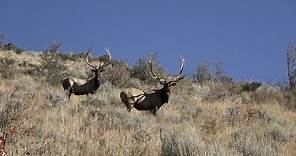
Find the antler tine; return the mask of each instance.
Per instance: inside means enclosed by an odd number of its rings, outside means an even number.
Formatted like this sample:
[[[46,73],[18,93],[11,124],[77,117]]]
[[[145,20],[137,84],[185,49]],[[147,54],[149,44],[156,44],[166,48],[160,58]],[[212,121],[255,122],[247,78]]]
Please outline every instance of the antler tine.
[[[182,75],[184,68],[184,63],[185,59],[181,56],[180,57],[181,66],[180,64],[180,70],[177,77],[176,77],[174,81],[178,81],[184,77],[184,75]]]
[[[111,53],[109,47],[105,48],[106,53],[107,51],[108,57],[108,62],[110,62],[112,58]]]
[[[149,60],[150,74],[152,77],[152,78],[156,79],[160,79],[159,78],[155,73],[153,69],[152,60],[153,60],[155,56],[153,55],[151,59]]]
[[[96,65],[93,64],[89,62],[88,57],[88,56],[92,49],[92,46],[90,49],[89,47],[85,55],[85,60],[88,65],[93,68],[96,69]]]
[[[108,56],[108,61],[102,64],[101,65],[101,61],[100,64],[99,69],[101,69],[105,67],[110,64],[112,58],[109,47],[108,47],[106,48],[105,49],[105,50]]]

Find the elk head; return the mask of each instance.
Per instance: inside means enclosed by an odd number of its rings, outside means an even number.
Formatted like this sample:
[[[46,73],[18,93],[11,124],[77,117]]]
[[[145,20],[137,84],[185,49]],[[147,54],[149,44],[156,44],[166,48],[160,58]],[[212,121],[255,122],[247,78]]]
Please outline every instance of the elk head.
[[[150,74],[154,79],[158,80],[158,82],[162,85],[163,85],[162,91],[168,93],[172,92],[171,91],[171,87],[175,85],[176,85],[176,83],[180,80],[184,78],[183,72],[184,66],[184,58],[182,57],[180,57],[180,64],[181,62],[180,69],[178,75],[174,77],[170,80],[168,79],[160,78],[156,75],[154,71],[152,61],[153,63],[154,55],[149,61],[149,70]]]
[[[90,64],[89,58],[89,54],[92,49],[93,48],[89,48],[86,53],[85,56],[85,58],[84,58],[87,65],[89,65],[92,69],[90,70],[94,72],[96,77],[98,77],[98,73],[103,72],[105,67],[110,64],[111,60],[112,57],[110,53],[110,49],[109,48],[105,48],[105,50],[107,54],[108,57],[107,62],[103,63],[102,62],[101,60],[99,64],[91,63]]]

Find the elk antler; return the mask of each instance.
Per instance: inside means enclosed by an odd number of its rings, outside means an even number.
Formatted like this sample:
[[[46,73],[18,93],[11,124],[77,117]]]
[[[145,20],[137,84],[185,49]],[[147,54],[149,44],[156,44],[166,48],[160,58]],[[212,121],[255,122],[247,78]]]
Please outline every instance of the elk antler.
[[[184,60],[186,60],[182,57],[180,57],[180,63],[181,61],[180,70],[177,76],[173,78],[174,79],[168,82],[169,83],[173,82],[177,82],[185,77],[183,76],[185,75],[182,75],[184,67]],[[149,69],[151,76],[155,79],[156,79],[161,83],[165,83],[166,81],[167,80],[158,77],[155,73],[153,69],[152,60],[153,60],[155,56],[151,56],[153,57],[149,60],[149,65],[150,69],[149,67],[150,71]]]
[[[153,69],[152,60],[153,60],[155,56],[153,55],[151,59],[149,60],[149,64],[150,70],[149,70],[152,77],[156,79],[159,79],[157,75],[155,73]]]
[[[181,79],[185,76],[180,74],[184,73],[183,72],[184,68],[184,63],[185,59],[181,56],[180,55],[180,60],[181,64],[179,73],[177,77],[175,78],[178,79],[178,82],[180,78]]]
[[[103,64],[102,65],[100,60],[100,65],[98,69],[99,69],[99,70],[104,68],[105,67],[110,64],[112,57],[110,51],[111,50],[107,47],[106,49],[105,47],[105,50],[108,56],[108,58],[107,62],[106,62]]]
[[[149,61],[149,65],[150,69],[149,67],[150,71],[149,69],[150,74],[152,77],[153,78],[158,80],[161,84],[165,83],[165,79],[159,78],[155,73],[153,69],[152,60],[156,57],[153,55],[151,59]]]
[[[181,61],[180,70],[177,76],[173,78],[174,79],[168,82],[169,83],[175,83],[184,78],[184,75],[182,75],[184,67],[184,58],[182,57],[180,57],[180,63]]]
[[[110,65],[110,63],[112,56],[111,56],[109,48],[105,48],[106,52],[108,56],[108,61],[102,64],[101,60],[99,66],[98,66],[94,63],[90,63],[88,57],[89,54],[92,49],[93,48],[89,48],[86,53],[85,58],[85,60],[88,65],[96,70],[100,70],[107,66],[109,63]]]
[[[174,79],[174,80],[171,81],[173,82],[177,82],[185,77],[183,76],[185,75],[182,75],[184,67],[184,63],[185,59],[181,56],[180,57],[181,66],[180,64],[180,70],[178,74]]]
[[[92,48],[88,48],[88,49],[85,55],[85,62],[91,67],[95,69],[97,69],[95,64],[90,63],[88,57],[89,53],[91,52]]]

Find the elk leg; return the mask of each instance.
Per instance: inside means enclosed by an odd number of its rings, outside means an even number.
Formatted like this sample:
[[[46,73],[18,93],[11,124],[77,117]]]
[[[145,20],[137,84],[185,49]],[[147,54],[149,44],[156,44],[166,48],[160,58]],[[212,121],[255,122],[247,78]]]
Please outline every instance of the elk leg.
[[[133,106],[134,105],[131,105],[127,104],[126,107],[128,112],[131,112],[131,110]]]
[[[71,92],[68,93],[68,97],[70,100],[71,94]]]
[[[155,117],[156,115],[157,108],[154,108],[150,110],[150,114],[151,112]]]
[[[67,92],[68,98],[70,99],[72,93],[72,89],[70,88],[65,89]]]
[[[95,90],[90,92],[91,94],[95,94],[96,91]]]

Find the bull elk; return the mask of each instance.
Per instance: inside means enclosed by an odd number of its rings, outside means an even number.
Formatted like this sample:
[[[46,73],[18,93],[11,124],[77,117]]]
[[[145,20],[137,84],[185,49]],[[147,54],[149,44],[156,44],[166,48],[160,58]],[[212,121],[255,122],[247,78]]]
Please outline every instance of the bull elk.
[[[126,108],[129,113],[133,107],[138,110],[148,110],[155,116],[158,109],[164,105],[162,104],[168,103],[171,90],[171,87],[175,85],[180,80],[184,78],[183,72],[184,64],[184,58],[180,57],[180,60],[181,64],[179,73],[177,76],[170,80],[162,78],[159,78],[155,73],[153,69],[152,61],[154,57],[152,57],[149,61],[149,72],[152,77],[153,78],[157,80],[162,85],[162,89],[155,89],[151,92],[149,93],[145,91],[135,88],[128,88],[122,91],[120,94],[121,101],[125,104]]]
[[[106,66],[110,64],[111,58],[110,50],[107,48],[105,49],[108,56],[107,62],[103,63],[100,60],[100,64],[98,65],[94,63],[90,63],[88,58],[89,56],[89,54],[92,49],[88,49],[85,55],[84,59],[87,65],[91,67],[93,69],[90,71],[94,72],[94,76],[91,78],[86,80],[84,79],[80,79],[72,77],[68,77],[64,78],[62,84],[65,91],[66,89],[68,96],[69,100],[70,98],[72,93],[75,95],[81,95],[90,94],[88,93],[94,94],[99,87],[100,85],[100,81],[98,80],[99,76],[99,73],[103,71]]]

